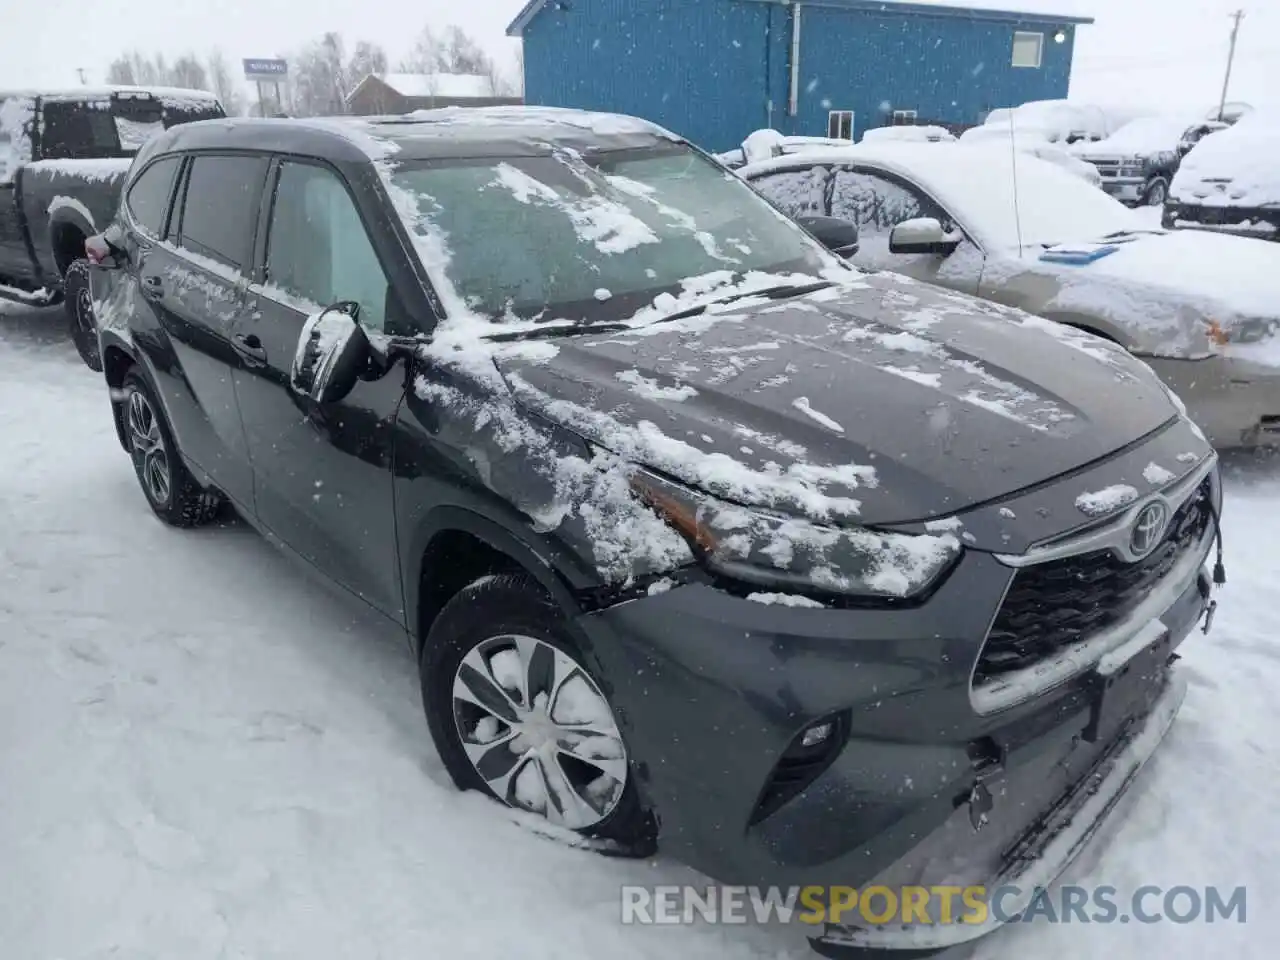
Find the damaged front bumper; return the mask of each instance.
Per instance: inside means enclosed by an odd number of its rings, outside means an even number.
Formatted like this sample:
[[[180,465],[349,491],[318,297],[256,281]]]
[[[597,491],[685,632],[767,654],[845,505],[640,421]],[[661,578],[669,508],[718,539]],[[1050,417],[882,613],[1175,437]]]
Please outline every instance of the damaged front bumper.
[[[1027,908],[1037,892],[1059,876],[1094,836],[1167,734],[1186,695],[1186,681],[1171,675],[1147,715],[1116,740],[1086,777],[1080,781],[1008,851],[1003,869],[985,885],[990,894],[1002,888],[1016,888],[1016,894],[1003,898],[998,910],[989,908],[980,922],[956,922],[948,924],[902,924],[874,927],[828,925],[823,935],[810,941],[816,951],[824,956],[846,960],[863,952],[893,951],[898,956],[925,956],[977,940],[1017,917]],[[969,830],[969,812],[956,810],[954,829]],[[1024,780],[1037,776],[1033,768],[1022,773]],[[997,801],[988,817],[999,816],[1000,806]],[[1011,784],[1008,793],[1017,795],[1017,787]]]

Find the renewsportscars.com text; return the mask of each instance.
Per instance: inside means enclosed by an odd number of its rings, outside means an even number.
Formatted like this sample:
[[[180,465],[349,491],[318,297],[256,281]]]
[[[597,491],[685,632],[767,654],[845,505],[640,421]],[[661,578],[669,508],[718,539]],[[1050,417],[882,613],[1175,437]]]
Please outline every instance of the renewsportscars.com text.
[[[1143,886],[1125,894],[1110,886],[1085,887],[1069,885],[1056,888],[1025,888],[1013,885],[990,888],[980,886],[837,887],[673,886],[622,887],[621,916],[623,924],[845,924],[858,925],[913,924],[931,925],[1005,923],[1214,923],[1247,921],[1247,895],[1245,887]]]

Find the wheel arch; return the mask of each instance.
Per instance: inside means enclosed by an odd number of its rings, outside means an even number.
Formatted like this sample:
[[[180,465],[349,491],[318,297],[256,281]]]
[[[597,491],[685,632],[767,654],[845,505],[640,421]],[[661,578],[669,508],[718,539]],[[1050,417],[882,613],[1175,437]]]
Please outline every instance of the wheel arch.
[[[403,573],[406,608],[415,655],[419,653],[440,610],[459,590],[483,576],[499,573],[524,573],[537,581],[567,617],[576,616],[582,609],[577,594],[584,584],[584,571],[575,568],[564,553],[543,543],[532,543],[499,523],[463,506],[443,506],[432,511],[414,532],[404,553],[407,559]]]
[[[1123,334],[1119,329],[1105,321],[1094,317],[1071,313],[1047,313],[1043,315],[1045,319],[1100,337],[1126,349],[1130,349]]]
[[[136,369],[157,397],[157,402],[163,403],[153,375],[148,365],[132,347],[113,334],[103,332],[102,344],[103,375],[109,391],[112,412],[118,440],[125,451],[129,450],[125,429],[123,407],[118,392],[123,388],[125,378],[130,370]]]
[[[59,277],[63,277],[72,262],[84,257],[84,241],[96,232],[94,225],[78,210],[71,206],[57,207],[50,216],[49,229],[49,238],[53,260],[58,272]]]

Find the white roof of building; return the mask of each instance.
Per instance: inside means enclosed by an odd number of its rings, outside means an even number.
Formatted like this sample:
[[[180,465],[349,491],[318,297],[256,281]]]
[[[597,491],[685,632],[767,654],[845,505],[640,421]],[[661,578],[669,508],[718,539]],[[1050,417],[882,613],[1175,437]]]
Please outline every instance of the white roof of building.
[[[387,73],[378,79],[404,97],[486,98],[495,96],[492,80],[487,76],[464,74],[435,74]]]

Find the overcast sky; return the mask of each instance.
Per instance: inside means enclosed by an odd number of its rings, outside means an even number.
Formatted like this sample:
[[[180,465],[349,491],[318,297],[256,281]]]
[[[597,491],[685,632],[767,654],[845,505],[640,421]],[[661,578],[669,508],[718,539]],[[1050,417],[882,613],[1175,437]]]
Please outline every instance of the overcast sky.
[[[523,5],[523,0],[6,0],[0,19],[0,88],[77,84],[76,67],[85,68],[90,82],[103,82],[106,65],[124,50],[163,51],[170,59],[184,52],[220,48],[234,64],[244,57],[269,56],[294,50],[325,31],[337,30],[350,42],[365,38],[384,45],[393,63],[409,49],[414,34],[425,24],[441,27],[453,22],[472,33],[508,67],[513,63],[515,42],[504,37],[505,25]],[[1205,109],[1218,101],[1225,65],[1232,9],[1245,8],[1231,98],[1280,108],[1280,0],[977,0],[976,5],[1094,16],[1097,24],[1080,28],[1071,95],[1099,102]]]

